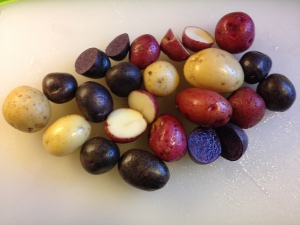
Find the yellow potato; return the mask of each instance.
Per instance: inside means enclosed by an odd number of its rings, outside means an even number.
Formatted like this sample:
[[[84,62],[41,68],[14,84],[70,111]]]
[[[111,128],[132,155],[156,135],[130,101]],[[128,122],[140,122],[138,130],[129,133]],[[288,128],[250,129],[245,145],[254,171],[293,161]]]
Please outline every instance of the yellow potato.
[[[191,85],[195,87],[207,89],[215,91],[219,93],[228,93],[240,88],[244,81],[244,75],[243,70],[240,64],[236,58],[231,54],[223,50],[215,48],[208,48],[197,53],[189,57],[184,66],[184,75],[186,79]]]
[[[145,88],[147,91],[156,96],[165,96],[169,95],[175,91],[178,86],[179,82],[179,75],[176,69],[171,63],[164,61],[156,61],[145,68],[143,75],[143,80]]]
[[[9,93],[5,100],[2,108],[4,117],[7,122],[12,126],[17,129],[24,132],[31,133],[36,132],[40,130],[46,126],[51,116],[51,109],[49,101],[43,93],[37,89],[29,86],[19,86],[13,90]]]
[[[89,137],[91,130],[91,125],[87,122],[85,118],[77,114],[73,114],[62,117],[54,122],[53,124],[48,127],[43,136],[43,144],[46,150],[51,154],[57,156],[61,156],[69,154],[75,151],[80,148]]]

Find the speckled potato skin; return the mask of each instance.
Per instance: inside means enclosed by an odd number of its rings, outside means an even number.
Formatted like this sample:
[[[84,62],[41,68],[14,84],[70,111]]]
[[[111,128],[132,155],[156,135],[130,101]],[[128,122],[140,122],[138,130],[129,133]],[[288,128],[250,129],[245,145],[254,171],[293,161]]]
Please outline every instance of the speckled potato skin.
[[[173,93],[176,89],[178,87],[180,78],[177,70],[172,64],[166,61],[157,61],[147,66],[143,73],[143,80],[145,88],[147,91],[156,96],[167,96]]]
[[[75,114],[71,114],[73,115],[68,115],[60,118],[53,123],[53,124],[48,127],[43,136],[43,144],[46,150],[51,154],[57,156],[63,156],[71,153],[75,151],[81,147],[89,137],[91,130],[91,126],[83,116]]]
[[[187,144],[185,132],[183,126],[179,120],[173,116],[169,114],[163,114],[156,119],[152,124],[150,129],[149,138],[149,145],[152,150],[158,157],[167,162],[177,161],[185,155],[187,151]]]
[[[244,80],[244,73],[242,68],[238,60],[231,54],[223,50],[215,48],[208,48],[192,55],[188,59],[185,63],[184,68],[184,75],[186,80],[194,87],[202,88],[211,90],[215,91],[219,93],[230,93],[235,90],[239,88],[243,84]]]
[[[47,124],[51,116],[51,109],[49,101],[45,95],[39,90],[35,88],[28,86],[19,86],[10,92],[6,98],[3,105],[3,114],[5,119],[10,125],[19,130],[28,133],[33,133],[38,131],[44,128]]]
[[[232,113],[232,108],[228,100],[221,95],[216,92],[209,90],[198,88],[187,88],[178,93],[176,97],[176,106],[180,113],[186,117],[190,121],[200,126],[205,127],[219,127],[224,125],[228,122],[231,117]]]
[[[237,125],[242,128],[246,129],[254,126],[260,122],[263,118],[265,114],[266,108],[265,102],[264,101],[252,88],[248,87],[242,87],[231,94],[228,98],[228,100],[232,106],[233,112],[231,119],[232,123]]]

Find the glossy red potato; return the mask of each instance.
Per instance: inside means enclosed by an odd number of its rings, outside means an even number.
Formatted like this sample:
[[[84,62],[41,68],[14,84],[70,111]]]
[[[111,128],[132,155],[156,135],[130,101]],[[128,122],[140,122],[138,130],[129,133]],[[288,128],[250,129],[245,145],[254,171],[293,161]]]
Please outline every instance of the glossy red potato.
[[[163,114],[157,118],[157,120],[153,122],[150,129],[149,138],[149,144],[154,153],[161,159],[168,162],[176,161],[182,158],[186,154],[187,150],[187,143],[184,129],[181,123],[178,119],[173,116],[169,114]]]
[[[233,54],[240,53],[245,51],[250,48],[254,41],[255,35],[255,26],[253,21],[251,17],[247,14],[243,12],[233,12],[228,14],[227,14],[220,19],[217,24],[215,30],[215,40],[217,44],[220,48]]]
[[[159,44],[155,38],[155,37],[149,34],[145,34],[136,38],[132,43],[130,48],[129,57],[129,62],[139,67],[139,69],[143,69],[145,68],[153,62],[154,62],[159,58],[160,54],[160,48]]]
[[[177,94],[176,99],[176,105],[178,110],[182,114],[190,121],[203,127],[219,127],[224,125],[228,122],[231,117],[232,113],[232,108],[230,104],[226,98],[216,92],[209,90],[198,88],[187,88]]]
[[[264,116],[266,110],[266,106],[264,101],[252,88],[248,87],[242,87],[237,90],[231,94],[228,98],[233,110],[233,113],[230,121],[235,124],[244,129],[249,128],[254,126],[262,120]]]

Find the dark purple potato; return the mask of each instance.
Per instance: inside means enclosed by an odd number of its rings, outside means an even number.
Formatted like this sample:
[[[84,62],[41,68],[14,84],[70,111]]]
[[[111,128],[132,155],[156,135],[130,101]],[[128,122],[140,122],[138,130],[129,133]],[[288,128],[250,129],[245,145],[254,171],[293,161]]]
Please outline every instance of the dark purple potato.
[[[120,176],[124,179],[124,181],[136,188],[148,191],[152,191],[157,190],[165,186],[169,179],[170,175],[168,168],[164,162],[155,155],[147,151],[143,150],[135,149],[131,149],[124,153],[119,160],[118,164],[118,168]]]
[[[221,144],[218,136],[215,130],[211,128],[208,128],[196,127],[190,134],[188,138],[188,152],[190,156],[193,161],[199,164],[205,164],[210,163],[214,161],[218,158],[221,153]]]
[[[110,68],[107,72],[105,78],[105,80],[111,91],[111,92],[120,97],[127,97],[131,91],[135,90],[140,89],[141,86],[143,81],[142,74],[142,73],[138,67],[128,62],[122,62]]]
[[[89,173],[97,175],[98,174],[102,174],[107,172],[113,168],[117,163],[120,156],[120,151],[118,145],[113,142],[102,137],[93,137],[84,143],[81,149],[80,154],[80,159],[82,167]]]
[[[288,110],[293,104],[296,98],[296,91],[294,86],[290,80],[285,76],[281,74],[271,74],[265,79],[259,83],[256,90],[259,95],[264,99],[266,106],[267,109],[271,111],[277,111],[282,112]]]
[[[246,83],[253,84],[257,83],[261,81],[268,75],[270,71],[272,66],[272,62],[271,58],[267,55],[263,53],[256,51],[249,51],[243,55],[239,61],[241,65],[244,72],[244,80]]]
[[[239,159],[245,152],[247,148],[248,144],[248,137],[245,131],[241,128],[233,124],[229,123],[222,127],[216,128],[216,131],[221,142],[222,152],[221,151],[221,156],[228,160],[233,161],[235,161]]]
[[[48,74],[43,78],[42,85],[43,92],[49,100],[55,103],[60,104],[67,102],[73,99],[75,96],[78,85],[76,79],[71,74],[65,73],[60,73],[56,72],[58,73],[52,73]]]
[[[120,61],[124,59],[127,55],[130,49],[130,42],[129,37],[127,33],[124,33],[118,36],[110,42],[105,51],[106,55],[112,59],[116,61]]]
[[[97,123],[104,121],[107,117],[109,113],[113,110],[113,100],[111,95],[109,91],[102,85],[96,82],[90,81],[89,81],[80,85],[77,90],[75,99],[78,107],[81,112],[82,112],[86,119],[92,122]]]
[[[75,63],[75,69],[77,73],[90,78],[101,78],[105,76],[106,71],[110,68],[111,64],[109,59],[107,55],[103,52],[100,50],[96,48],[89,48],[80,54]]]

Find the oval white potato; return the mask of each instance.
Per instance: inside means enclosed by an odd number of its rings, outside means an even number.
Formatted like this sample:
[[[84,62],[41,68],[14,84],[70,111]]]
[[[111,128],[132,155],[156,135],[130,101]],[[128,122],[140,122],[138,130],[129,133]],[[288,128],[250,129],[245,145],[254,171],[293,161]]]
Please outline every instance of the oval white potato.
[[[81,116],[76,114],[71,114],[73,115],[68,115],[60,118],[53,123],[53,124],[48,127],[43,136],[43,144],[46,150],[51,154],[57,156],[63,156],[71,153],[75,151],[80,148],[89,137],[91,130],[91,126],[85,118]]]
[[[143,80],[145,88],[147,91],[156,96],[165,96],[169,95],[175,91],[179,84],[179,75],[177,69],[170,63],[166,61],[156,61],[151,64],[147,66],[143,73]]]
[[[231,54],[223,50],[215,48],[208,48],[191,55],[185,63],[184,68],[184,75],[186,79],[191,85],[195,87],[207,89],[215,91],[219,93],[228,93],[232,92],[237,89],[243,84],[244,80],[244,74],[241,66],[237,59]]]
[[[2,110],[3,110],[3,115],[5,119],[10,125],[19,130],[28,133],[33,133],[38,131],[45,127],[50,119],[51,115],[51,109],[49,101],[45,95],[39,90],[35,88],[29,86],[20,86],[14,89],[9,93],[4,102]]]

